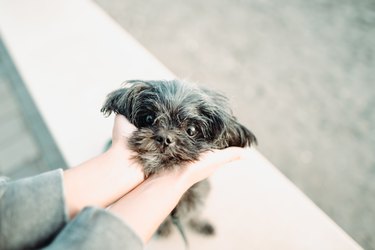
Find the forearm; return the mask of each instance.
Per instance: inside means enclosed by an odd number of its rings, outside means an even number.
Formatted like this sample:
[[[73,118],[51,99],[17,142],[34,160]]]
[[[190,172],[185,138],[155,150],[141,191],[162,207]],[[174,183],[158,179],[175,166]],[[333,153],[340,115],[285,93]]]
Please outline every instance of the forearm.
[[[91,207],[88,207],[84,209],[72,220],[64,227],[51,244],[43,250],[79,249],[104,249],[109,250],[113,249],[132,250],[142,250],[144,247],[142,242],[132,229],[111,213],[103,209]]]
[[[74,167],[64,172],[64,185],[65,199],[70,217],[74,217],[81,209],[87,206],[96,206],[104,208],[111,204],[142,182],[144,178],[141,168],[136,164],[128,161],[129,156],[126,156],[121,148],[112,146],[108,151],[76,167]]]
[[[151,177],[145,181],[139,186],[117,202],[109,210],[125,221],[138,235],[146,243],[152,236],[158,227],[169,214],[177,204],[184,192],[192,185],[183,173],[173,172],[171,173],[164,173],[160,176]]]
[[[0,249],[38,249],[51,240],[65,224],[68,220],[64,209],[62,170],[55,170],[43,174],[14,181],[4,182],[0,182]]]
[[[200,161],[193,162],[182,168],[177,169],[174,171],[162,173],[156,176],[152,176],[114,204],[110,209],[111,211],[126,222],[139,236],[145,243],[149,240],[158,227],[174,208],[177,204],[184,193],[194,184],[210,176],[212,172],[221,166],[234,161],[239,160],[243,157],[244,153],[243,149],[233,147],[222,150],[209,152],[202,155]]]

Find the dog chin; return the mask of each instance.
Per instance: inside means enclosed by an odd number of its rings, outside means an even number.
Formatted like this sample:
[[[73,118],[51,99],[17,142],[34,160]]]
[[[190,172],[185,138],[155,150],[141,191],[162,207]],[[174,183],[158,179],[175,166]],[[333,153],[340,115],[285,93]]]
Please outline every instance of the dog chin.
[[[187,164],[187,163],[196,159],[196,157],[191,157],[184,159],[182,159],[178,157],[172,156],[174,155],[164,153],[164,154],[156,152],[144,152],[141,154],[137,154],[136,159],[143,167],[146,178],[147,177],[153,174],[161,172],[166,170],[170,170],[174,168],[178,168],[182,167]]]
[[[159,150],[155,152],[153,151],[143,151],[143,153],[139,153],[136,157],[143,167],[145,175],[147,176],[167,170],[170,170],[176,168],[180,168],[185,166],[189,163],[198,160],[200,154],[186,154],[186,152],[177,152],[171,149],[167,148],[162,149],[160,147]]]
[[[186,163],[194,161],[198,159],[200,153],[205,150],[202,149],[200,150],[192,145],[187,146],[186,142],[185,145],[182,139],[177,140],[176,145],[164,146],[161,145],[154,140],[154,135],[152,130],[146,129],[142,129],[135,131],[128,142],[129,148],[137,153],[135,159],[143,166],[146,177],[147,176],[157,173],[161,171],[168,170],[178,167],[183,167]]]

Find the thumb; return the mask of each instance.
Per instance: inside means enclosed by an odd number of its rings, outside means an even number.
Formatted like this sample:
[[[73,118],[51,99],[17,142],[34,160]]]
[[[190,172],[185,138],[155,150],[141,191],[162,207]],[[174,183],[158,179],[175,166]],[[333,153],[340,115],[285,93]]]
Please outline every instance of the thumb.
[[[131,123],[127,120],[125,116],[118,114],[117,114],[115,118],[114,126],[113,130],[113,134],[115,135],[119,135],[126,138],[129,138],[131,135],[136,129],[136,127]]]
[[[206,154],[202,156],[201,161],[202,159],[202,163],[214,166],[219,166],[227,164],[241,159],[245,157],[246,149],[238,147],[230,147],[220,150],[215,150]]]
[[[246,149],[237,147],[230,147],[225,149],[219,150],[214,150],[206,153],[201,156],[199,161],[194,163],[187,169],[187,173],[192,177],[194,183],[202,180],[208,177],[220,167],[232,162],[245,158]]]

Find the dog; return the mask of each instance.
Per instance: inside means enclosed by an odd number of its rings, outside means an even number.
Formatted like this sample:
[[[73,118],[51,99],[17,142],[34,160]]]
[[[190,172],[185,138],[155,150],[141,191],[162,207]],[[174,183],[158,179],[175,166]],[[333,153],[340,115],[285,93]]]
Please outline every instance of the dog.
[[[125,116],[137,129],[130,137],[128,143],[130,149],[136,152],[136,160],[143,166],[145,178],[162,171],[184,167],[186,163],[198,160],[201,153],[214,149],[223,149],[231,146],[246,147],[257,143],[257,139],[251,131],[237,121],[230,108],[226,97],[214,91],[203,88],[178,80],[154,80],[150,81],[138,80],[129,80],[124,83],[123,87],[108,94],[107,98],[101,110],[107,116],[113,112]],[[157,230],[157,234],[161,236],[168,236],[172,229],[172,219],[176,217],[190,225],[193,230],[205,235],[214,235],[215,229],[210,222],[200,219],[199,212],[209,192],[209,182],[205,180],[192,186],[183,196],[173,211]]]

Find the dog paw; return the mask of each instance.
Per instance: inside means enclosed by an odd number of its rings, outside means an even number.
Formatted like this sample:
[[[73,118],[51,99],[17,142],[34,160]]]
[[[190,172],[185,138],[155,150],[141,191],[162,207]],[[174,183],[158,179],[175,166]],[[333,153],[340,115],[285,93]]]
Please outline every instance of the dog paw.
[[[215,234],[215,230],[214,226],[209,223],[203,223],[200,228],[199,232],[205,235],[213,235]]]
[[[171,234],[172,230],[172,227],[170,223],[169,222],[165,222],[167,223],[164,223],[160,226],[156,232],[156,235],[160,237],[164,237],[163,238],[167,237]]]
[[[215,230],[214,226],[210,223],[206,221],[195,220],[191,220],[189,223],[190,227],[197,232],[204,235],[210,236],[215,234]]]

